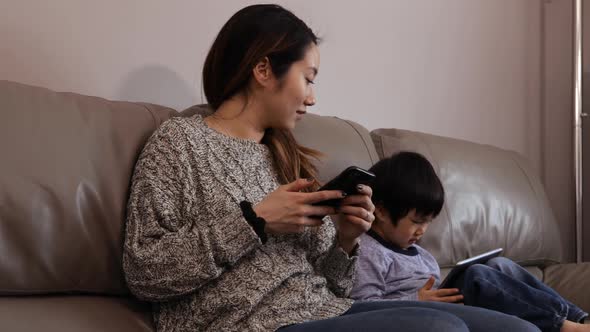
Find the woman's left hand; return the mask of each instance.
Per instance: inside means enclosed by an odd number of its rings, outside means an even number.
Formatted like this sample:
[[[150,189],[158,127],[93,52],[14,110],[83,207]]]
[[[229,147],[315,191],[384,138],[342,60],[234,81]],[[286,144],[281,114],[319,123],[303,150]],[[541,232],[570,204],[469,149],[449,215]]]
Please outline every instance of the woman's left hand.
[[[372,223],[375,219],[374,214],[375,207],[371,200],[372,190],[369,186],[363,185],[359,185],[357,194],[348,196],[341,201],[341,205],[338,209],[338,214],[331,217],[335,223],[337,234],[337,238],[340,245],[346,252],[350,254],[358,243],[359,236],[368,231],[371,227]]]

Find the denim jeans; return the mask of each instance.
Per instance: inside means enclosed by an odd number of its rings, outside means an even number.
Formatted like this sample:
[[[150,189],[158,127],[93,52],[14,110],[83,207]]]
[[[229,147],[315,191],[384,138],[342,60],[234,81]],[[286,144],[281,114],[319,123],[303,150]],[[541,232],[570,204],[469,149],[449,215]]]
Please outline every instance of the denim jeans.
[[[500,257],[489,260],[485,265],[477,264],[468,268],[464,274],[462,280],[458,280],[454,286],[460,288],[466,305],[475,306],[490,309],[517,316],[534,324],[544,332],[559,331],[565,319],[580,323],[588,314],[562,297],[555,291],[540,281],[519,265],[506,258]]]
[[[394,331],[405,332],[487,332],[508,331],[531,332],[540,330],[533,325],[516,317],[485,309],[455,304],[430,302],[382,300],[384,301],[363,301],[355,302],[349,311],[338,317],[290,325],[279,329],[278,332],[329,332],[333,331],[352,332]]]

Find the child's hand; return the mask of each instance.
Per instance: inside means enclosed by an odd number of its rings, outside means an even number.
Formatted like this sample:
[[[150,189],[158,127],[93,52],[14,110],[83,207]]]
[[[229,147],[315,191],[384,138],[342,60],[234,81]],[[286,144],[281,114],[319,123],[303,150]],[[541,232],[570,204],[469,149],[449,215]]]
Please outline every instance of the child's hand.
[[[455,288],[445,289],[432,289],[435,281],[435,278],[431,276],[424,286],[419,290],[418,295],[418,299],[422,301],[426,301],[447,302],[452,303],[459,302],[463,300],[463,295],[459,294],[459,289]]]

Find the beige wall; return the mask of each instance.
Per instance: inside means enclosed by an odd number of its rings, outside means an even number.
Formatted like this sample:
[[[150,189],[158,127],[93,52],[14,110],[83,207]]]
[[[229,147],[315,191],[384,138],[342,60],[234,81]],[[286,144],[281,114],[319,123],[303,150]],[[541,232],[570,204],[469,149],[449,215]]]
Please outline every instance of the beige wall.
[[[568,218],[571,183],[567,158],[568,124],[563,113],[569,111],[567,49],[569,41],[568,0],[415,0],[331,1],[279,0],[310,24],[324,39],[321,49],[322,63],[317,83],[318,105],[314,111],[355,120],[369,128],[392,127],[416,130],[489,144],[518,151],[530,159],[546,181],[558,217]],[[207,50],[219,28],[233,12],[252,1],[177,0],[165,1],[148,0],[104,1],[59,0],[55,1],[3,0],[0,6],[0,78],[115,99],[150,101],[180,109],[201,101],[200,71]]]

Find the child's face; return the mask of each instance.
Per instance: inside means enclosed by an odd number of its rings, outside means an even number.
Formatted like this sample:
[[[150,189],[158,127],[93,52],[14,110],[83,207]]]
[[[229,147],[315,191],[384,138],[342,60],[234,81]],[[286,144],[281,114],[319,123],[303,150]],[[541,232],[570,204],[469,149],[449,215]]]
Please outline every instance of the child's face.
[[[424,216],[417,215],[415,209],[411,210],[407,215],[399,220],[397,226],[393,225],[388,213],[383,209],[379,209],[381,213],[378,213],[380,221],[374,226],[377,226],[376,232],[386,240],[393,244],[405,249],[416,243],[424,234],[426,231],[433,218],[432,215]]]

